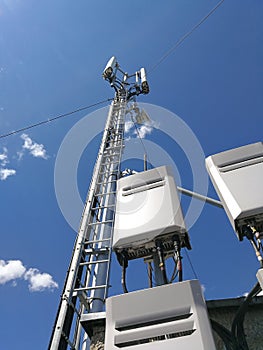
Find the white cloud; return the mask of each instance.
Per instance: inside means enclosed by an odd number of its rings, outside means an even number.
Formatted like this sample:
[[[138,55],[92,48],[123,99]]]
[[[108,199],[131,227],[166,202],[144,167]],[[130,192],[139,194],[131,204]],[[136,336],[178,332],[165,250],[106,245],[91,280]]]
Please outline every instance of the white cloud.
[[[24,141],[24,143],[22,147],[22,150],[18,151],[17,154],[18,161],[21,161],[24,155],[26,150],[28,150],[31,155],[38,158],[48,159],[48,157],[46,153],[46,151],[43,144],[39,144],[35,142],[26,134],[22,134],[21,137]],[[8,177],[16,174],[16,170],[7,168],[6,166],[9,162],[8,157],[8,149],[4,146],[2,152],[0,152],[0,181],[5,181]]]
[[[5,262],[4,260],[0,260],[0,284],[5,284],[10,281],[14,281],[19,278],[23,277],[24,274],[26,270],[21,261],[17,260],[12,260]]]
[[[153,126],[148,124],[144,125],[143,125],[137,129],[139,130],[134,133],[136,133],[138,138],[139,138],[139,137],[143,139],[144,138],[145,138],[147,134],[151,134],[153,130]]]
[[[48,158],[43,144],[39,144],[35,142],[26,134],[22,134],[21,137],[24,141],[23,148],[24,149],[29,151],[31,155],[35,156],[34,157],[46,159]],[[20,151],[20,159],[22,158],[21,153]]]
[[[6,147],[3,148],[3,153],[0,153],[0,163],[3,168],[9,161],[8,162],[8,157],[7,155],[8,151]]]
[[[24,155],[23,149],[22,151],[18,151],[17,153],[18,161],[21,161]]]
[[[48,290],[52,290],[58,288],[58,284],[54,281],[52,276],[47,273],[41,273],[38,269],[34,268],[29,268],[28,271],[20,260],[12,260],[8,261],[0,260],[0,285],[3,285],[11,281],[12,283],[12,287],[17,287],[17,280],[22,278],[29,282],[28,287],[31,292],[38,292]]]
[[[131,121],[126,121],[124,127],[124,129],[125,133],[129,133],[129,132],[133,126],[135,124]]]
[[[146,137],[146,135],[150,135],[154,129],[154,128],[158,129],[160,124],[152,120],[146,121],[142,124],[143,123],[135,123],[133,121],[127,120],[129,121],[126,121],[124,126],[124,130],[126,134],[130,132],[133,129],[134,125],[135,124],[136,126],[136,130],[133,131],[133,135],[136,135],[136,138],[142,138],[142,139]]]
[[[137,134],[137,138],[144,138],[147,136],[145,135],[150,135],[153,131],[155,129],[159,129],[160,127],[160,123],[153,120],[149,120],[151,121],[148,121],[138,128],[138,132],[134,132],[135,135],[135,133]]]
[[[40,273],[39,269],[31,268],[25,273],[24,279],[29,281],[29,290],[33,292],[39,291],[43,291],[47,289],[52,290],[56,288],[58,288],[58,284],[54,281],[51,275],[47,273]]]
[[[8,149],[5,147],[3,147],[3,151],[4,152],[0,153],[0,180],[2,181],[7,179],[8,177],[16,174],[16,170],[12,169],[5,168],[8,163],[9,163],[8,156]]]
[[[0,170],[0,180],[2,180],[2,181],[7,179],[8,177],[16,174],[16,170],[12,169],[2,168]]]

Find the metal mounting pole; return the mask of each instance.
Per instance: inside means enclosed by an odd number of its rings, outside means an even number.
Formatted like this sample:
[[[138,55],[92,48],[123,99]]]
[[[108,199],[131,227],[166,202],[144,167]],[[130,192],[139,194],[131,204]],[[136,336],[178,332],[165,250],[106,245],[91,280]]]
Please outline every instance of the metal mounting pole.
[[[212,198],[205,196],[189,190],[185,189],[181,187],[177,186],[178,191],[185,195],[195,198],[208,203],[212,205],[216,206],[220,208],[223,208],[223,206],[221,202]]]

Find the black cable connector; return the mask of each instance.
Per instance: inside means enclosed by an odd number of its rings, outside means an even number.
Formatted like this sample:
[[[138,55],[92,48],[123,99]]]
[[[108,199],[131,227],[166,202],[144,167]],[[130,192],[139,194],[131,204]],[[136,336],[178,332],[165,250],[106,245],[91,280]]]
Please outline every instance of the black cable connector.
[[[260,251],[261,247],[261,242],[260,238],[258,238],[259,235],[257,231],[254,227],[250,225],[246,225],[243,230],[244,235],[250,242],[254,250],[258,260],[262,269],[263,265],[263,259],[262,255]],[[256,239],[257,241],[255,241],[255,237]],[[258,245],[257,243],[258,242]]]
[[[182,263],[181,248],[181,244],[180,237],[178,235],[174,235],[173,237],[174,249],[176,257],[177,264],[178,278],[179,282],[181,282],[183,278]]]
[[[163,253],[163,248],[162,241],[160,240],[156,240],[155,244],[156,246],[157,253],[159,260],[159,267],[162,274],[164,283],[167,284],[168,284],[168,281],[166,271],[165,263]]]
[[[117,252],[116,255],[117,255],[117,259],[122,268],[122,274],[121,281],[124,293],[128,293],[128,291],[126,283],[126,270],[128,266],[128,254],[126,250],[122,250],[121,252]]]

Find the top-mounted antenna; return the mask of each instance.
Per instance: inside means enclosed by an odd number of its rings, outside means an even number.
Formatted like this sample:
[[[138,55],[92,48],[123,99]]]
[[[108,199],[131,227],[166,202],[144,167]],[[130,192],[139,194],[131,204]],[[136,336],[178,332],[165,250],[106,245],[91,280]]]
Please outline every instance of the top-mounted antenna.
[[[134,74],[130,75],[122,70],[119,65],[115,56],[112,56],[106,65],[102,75],[104,79],[108,81],[110,84],[116,91],[121,90],[127,90],[128,101],[132,96],[136,96],[140,94],[148,94],[150,90],[149,89],[149,85],[147,80],[147,76],[145,68],[141,68],[140,70],[135,72]]]

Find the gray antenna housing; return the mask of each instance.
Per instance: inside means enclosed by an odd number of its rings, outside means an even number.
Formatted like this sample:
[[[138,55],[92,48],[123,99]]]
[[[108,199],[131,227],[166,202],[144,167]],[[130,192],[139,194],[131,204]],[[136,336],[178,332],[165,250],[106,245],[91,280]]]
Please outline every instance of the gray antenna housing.
[[[117,197],[114,229],[113,244],[113,249],[116,251],[126,249],[130,258],[145,257],[155,245],[154,241],[157,237],[162,239],[165,250],[173,247],[173,242],[172,238],[174,234],[178,235],[181,240],[182,246],[187,246],[190,250],[190,244],[181,208],[179,197],[171,168],[166,166],[163,166],[119,179],[117,183]]]
[[[259,232],[263,232],[263,187],[262,183],[263,179],[263,143],[259,142],[212,155],[206,159],[206,166],[212,182],[232,225],[238,236],[239,240],[243,240],[247,226],[251,225],[256,228]]]
[[[127,350],[142,349],[161,350],[216,350],[205,303],[200,284],[197,280],[191,280],[162,286],[111,297],[106,300],[106,325],[105,350],[116,350],[121,348]]]

